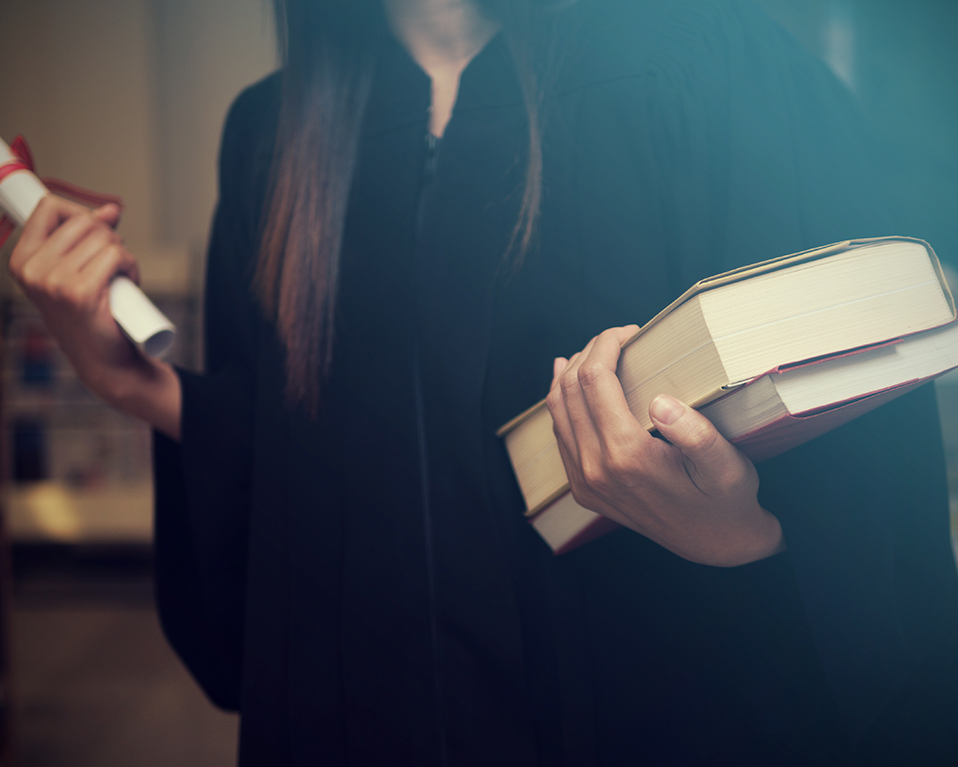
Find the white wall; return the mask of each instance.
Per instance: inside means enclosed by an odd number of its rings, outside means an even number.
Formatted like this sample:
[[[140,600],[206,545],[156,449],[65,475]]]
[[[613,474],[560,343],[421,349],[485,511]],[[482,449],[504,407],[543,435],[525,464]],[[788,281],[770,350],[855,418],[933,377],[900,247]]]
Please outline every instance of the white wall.
[[[141,263],[146,287],[161,293],[193,289],[215,195],[215,161],[219,132],[228,104],[240,88],[274,68],[274,50],[266,0],[1,0],[0,25],[5,38],[0,48],[0,134],[8,141],[22,132],[31,144],[41,175],[57,176],[94,189],[121,195],[127,206],[121,232]]]

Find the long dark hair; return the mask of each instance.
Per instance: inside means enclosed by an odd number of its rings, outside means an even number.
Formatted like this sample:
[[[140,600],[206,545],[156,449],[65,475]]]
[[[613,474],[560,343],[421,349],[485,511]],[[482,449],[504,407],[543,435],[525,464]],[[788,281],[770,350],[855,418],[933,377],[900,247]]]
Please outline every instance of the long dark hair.
[[[319,401],[321,382],[331,369],[339,264],[346,209],[357,153],[360,129],[372,81],[377,41],[386,28],[380,0],[274,0],[276,26],[284,67],[282,100],[262,242],[253,285],[267,315],[274,320],[285,350],[287,402],[315,413]],[[502,35],[514,61],[528,117],[528,161],[520,210],[504,257],[516,268],[534,241],[542,195],[542,103],[553,68],[555,0],[477,0],[488,14],[502,24]]]

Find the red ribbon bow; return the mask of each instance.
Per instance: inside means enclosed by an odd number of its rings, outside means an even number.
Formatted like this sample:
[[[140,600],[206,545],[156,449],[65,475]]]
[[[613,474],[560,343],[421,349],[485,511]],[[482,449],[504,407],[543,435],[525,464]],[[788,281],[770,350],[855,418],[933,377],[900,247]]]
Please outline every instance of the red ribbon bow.
[[[103,194],[54,178],[47,177],[40,179],[50,191],[64,195],[84,204],[92,206],[99,206],[111,203],[117,204],[122,210],[123,204],[121,198],[111,195]],[[9,147],[16,159],[0,166],[0,183],[11,174],[23,170],[35,172],[35,167],[32,155],[29,147],[22,135],[17,135]],[[15,228],[14,223],[5,215],[0,215],[0,248]]]

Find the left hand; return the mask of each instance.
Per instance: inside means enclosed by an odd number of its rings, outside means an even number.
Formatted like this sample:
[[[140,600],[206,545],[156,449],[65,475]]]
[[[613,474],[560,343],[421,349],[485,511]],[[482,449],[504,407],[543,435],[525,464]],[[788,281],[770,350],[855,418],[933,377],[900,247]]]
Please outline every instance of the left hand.
[[[785,549],[779,520],[760,506],[757,497],[759,479],[753,463],[725,439],[703,415],[673,398],[662,394],[650,404],[650,416],[665,440],[653,438],[631,413],[615,371],[621,344],[637,331],[636,325],[607,330],[570,359],[557,358],[547,403],[554,422],[554,430],[576,502],[642,534],[680,556],[696,563],[732,567],[761,559]]]
[[[178,439],[181,413],[181,391],[178,376],[169,364],[142,355],[123,334],[111,314],[109,303],[109,286],[115,275],[124,274],[137,282],[138,266],[115,230],[121,210],[113,203],[92,211],[54,195],[47,195],[38,205],[26,223],[9,262],[10,274],[40,313],[48,329],[84,384],[94,393],[113,407],[147,422],[174,439]]]

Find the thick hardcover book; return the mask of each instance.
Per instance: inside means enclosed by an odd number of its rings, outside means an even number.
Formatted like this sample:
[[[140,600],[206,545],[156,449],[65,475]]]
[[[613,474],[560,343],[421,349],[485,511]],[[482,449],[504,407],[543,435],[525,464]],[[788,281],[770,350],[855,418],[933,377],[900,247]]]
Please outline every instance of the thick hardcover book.
[[[700,281],[624,343],[617,371],[631,410],[644,427],[653,429],[647,406],[660,393],[670,394],[709,414],[722,432],[757,460],[770,457],[847,421],[958,364],[948,340],[941,355],[907,352],[902,356],[888,349],[928,347],[920,332],[941,326],[955,319],[955,306],[934,253],[924,241],[898,237],[844,242],[742,268]],[[614,528],[613,524],[576,504],[568,492],[568,482],[552,430],[551,418],[543,400],[500,429],[527,505],[527,516],[558,554]],[[792,392],[800,388],[809,407],[778,404],[776,383]],[[916,358],[930,355],[936,361],[908,370]],[[874,361],[900,358],[896,365]],[[896,372],[875,375],[875,367]]]

